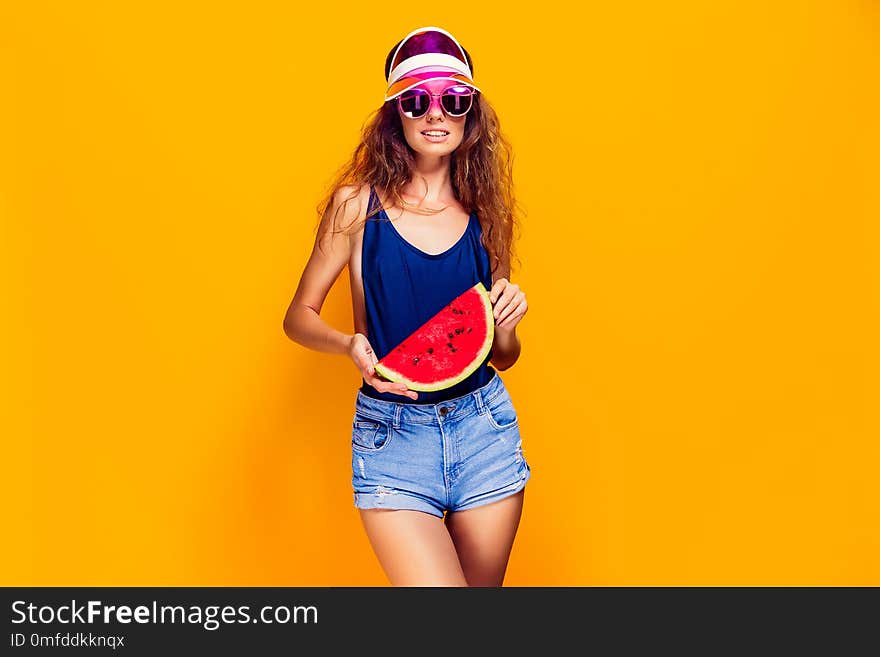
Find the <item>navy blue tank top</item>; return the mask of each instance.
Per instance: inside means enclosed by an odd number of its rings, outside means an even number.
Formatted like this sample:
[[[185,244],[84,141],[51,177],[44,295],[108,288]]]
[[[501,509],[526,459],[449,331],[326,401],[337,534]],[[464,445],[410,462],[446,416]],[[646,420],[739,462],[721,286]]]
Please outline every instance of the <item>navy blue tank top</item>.
[[[447,250],[438,254],[428,254],[406,241],[394,226],[383,208],[364,224],[361,260],[368,338],[377,358],[381,359],[456,297],[481,281],[488,292],[492,286],[489,256],[480,241],[481,227],[475,211],[469,216],[467,229],[459,240]],[[400,394],[378,391],[362,378],[361,393],[374,398],[403,403],[435,403],[465,395],[489,382],[497,372],[489,363],[493,354],[491,349],[483,362],[469,377],[447,389],[427,392],[419,391],[415,400]],[[381,202],[371,184],[369,211]]]

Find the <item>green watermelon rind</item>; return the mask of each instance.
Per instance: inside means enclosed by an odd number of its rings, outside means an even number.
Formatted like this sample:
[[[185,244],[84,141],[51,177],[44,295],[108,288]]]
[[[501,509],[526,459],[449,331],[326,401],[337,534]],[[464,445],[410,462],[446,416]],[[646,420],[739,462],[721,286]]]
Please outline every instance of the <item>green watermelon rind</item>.
[[[374,370],[390,381],[400,383],[405,383],[409,389],[422,392],[429,392],[441,390],[451,387],[464,380],[474,372],[480,366],[492,347],[494,339],[494,317],[492,304],[488,292],[481,281],[469,289],[478,291],[483,302],[487,327],[487,333],[484,343],[480,348],[471,363],[466,366],[457,376],[427,384],[413,381],[402,374],[380,363],[374,364]]]

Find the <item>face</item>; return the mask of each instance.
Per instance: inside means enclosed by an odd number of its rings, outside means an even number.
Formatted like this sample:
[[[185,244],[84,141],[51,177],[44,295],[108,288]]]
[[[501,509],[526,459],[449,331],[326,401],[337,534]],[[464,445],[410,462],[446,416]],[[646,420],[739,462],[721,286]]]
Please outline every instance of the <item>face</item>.
[[[397,109],[402,125],[405,138],[412,149],[419,155],[433,157],[449,155],[462,142],[467,115],[456,117],[447,115],[441,107],[439,95],[446,89],[457,84],[454,80],[448,80],[438,79],[421,83],[417,86],[439,96],[432,99],[427,113],[416,119],[409,118],[402,113],[397,103]],[[444,137],[438,138],[423,134],[425,131],[439,131],[449,133]]]

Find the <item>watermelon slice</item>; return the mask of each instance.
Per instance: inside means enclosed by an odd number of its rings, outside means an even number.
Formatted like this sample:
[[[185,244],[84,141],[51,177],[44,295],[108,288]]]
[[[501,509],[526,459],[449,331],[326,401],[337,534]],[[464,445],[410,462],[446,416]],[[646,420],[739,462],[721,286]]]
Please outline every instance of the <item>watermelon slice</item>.
[[[464,380],[478,368],[491,349],[494,337],[494,320],[492,304],[487,290],[480,281],[457,297],[392,350],[374,365],[375,371],[391,381],[405,383],[409,389],[417,391],[434,391],[448,388]]]

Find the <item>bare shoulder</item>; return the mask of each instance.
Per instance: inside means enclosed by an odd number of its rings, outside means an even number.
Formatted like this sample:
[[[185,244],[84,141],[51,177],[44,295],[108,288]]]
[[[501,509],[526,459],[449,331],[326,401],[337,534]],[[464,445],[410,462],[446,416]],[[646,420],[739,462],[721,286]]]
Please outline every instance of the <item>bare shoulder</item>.
[[[356,245],[359,235],[363,229],[363,220],[366,214],[370,188],[368,184],[359,185],[342,185],[335,190],[321,218],[316,241],[316,246],[322,250],[346,248],[347,253],[351,253],[351,249]]]
[[[333,202],[333,211],[338,217],[335,222],[338,227],[333,229],[344,233],[347,240],[347,258],[351,271],[359,271],[359,262],[365,222],[369,204],[370,192],[370,186],[367,182],[357,185],[343,185],[335,192]]]
[[[342,185],[334,193],[332,202],[328,210],[329,219],[336,230],[343,230],[347,232],[358,227],[361,220],[365,218],[369,199],[370,187],[367,183],[357,185]]]

